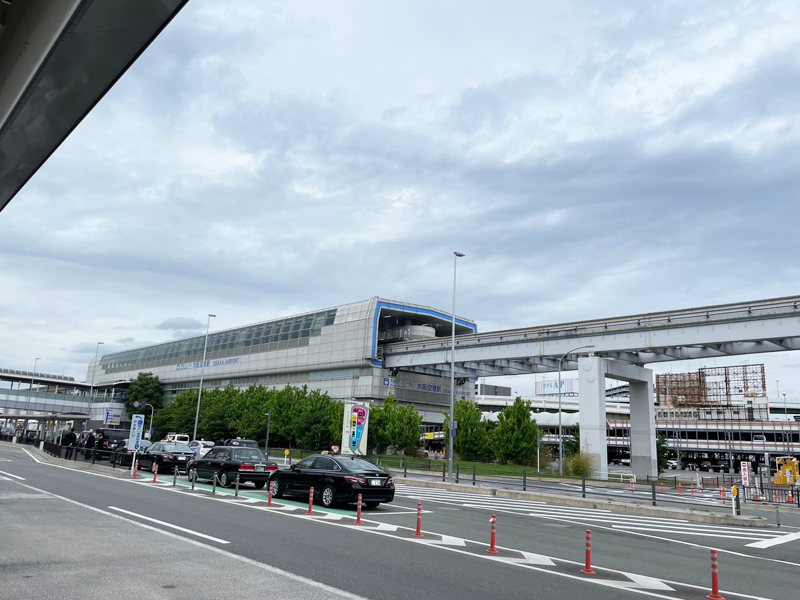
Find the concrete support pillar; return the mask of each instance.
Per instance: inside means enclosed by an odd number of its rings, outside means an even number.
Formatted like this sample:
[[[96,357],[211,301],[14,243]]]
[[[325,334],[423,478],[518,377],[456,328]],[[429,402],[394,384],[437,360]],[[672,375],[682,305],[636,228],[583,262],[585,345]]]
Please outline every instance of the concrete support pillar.
[[[649,374],[649,381],[629,381],[630,397],[631,444],[631,467],[637,478],[646,480],[647,476],[658,476],[656,445],[655,420],[652,373],[649,369],[641,369]]]
[[[580,440],[582,453],[587,453],[591,456],[594,465],[593,476],[606,479],[608,475],[605,386],[606,368],[607,360],[597,357],[579,357],[578,367],[579,375]]]

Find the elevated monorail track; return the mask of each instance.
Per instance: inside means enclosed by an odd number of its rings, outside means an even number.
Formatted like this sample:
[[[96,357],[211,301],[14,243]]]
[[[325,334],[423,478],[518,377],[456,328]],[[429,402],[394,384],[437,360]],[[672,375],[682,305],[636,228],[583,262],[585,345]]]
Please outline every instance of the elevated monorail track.
[[[591,354],[638,365],[660,362],[793,350],[800,349],[800,295],[780,298],[615,317],[463,335],[456,337],[456,369],[459,377],[472,377],[557,371],[560,356],[565,355],[561,364],[564,369],[575,368],[578,354]],[[387,368],[441,375],[450,374],[450,338],[437,338],[426,340],[388,344],[382,347],[384,364]],[[594,346],[574,354],[570,351],[580,346]]]

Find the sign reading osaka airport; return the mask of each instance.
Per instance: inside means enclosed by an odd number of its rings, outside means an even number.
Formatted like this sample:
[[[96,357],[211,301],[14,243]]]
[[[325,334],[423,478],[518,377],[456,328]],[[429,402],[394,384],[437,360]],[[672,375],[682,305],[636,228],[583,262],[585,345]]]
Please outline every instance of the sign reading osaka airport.
[[[445,394],[450,395],[450,388],[440,385],[417,382],[412,382],[394,378],[383,378],[383,386],[398,389],[406,389],[432,393]],[[454,395],[460,397],[467,398],[471,396],[471,392],[465,392],[457,389]]]
[[[199,361],[187,363],[181,363],[176,365],[176,370],[185,370],[203,367],[213,367],[240,363],[240,357],[236,357],[234,358],[221,359],[213,360]]]

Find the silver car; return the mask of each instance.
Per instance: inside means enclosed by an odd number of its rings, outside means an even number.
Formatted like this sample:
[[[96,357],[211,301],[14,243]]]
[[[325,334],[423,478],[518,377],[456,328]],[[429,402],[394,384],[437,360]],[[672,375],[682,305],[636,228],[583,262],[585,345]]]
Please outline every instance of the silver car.
[[[198,459],[204,457],[207,452],[214,446],[214,442],[210,441],[200,440],[194,440],[188,443],[188,445],[194,451],[196,456]]]

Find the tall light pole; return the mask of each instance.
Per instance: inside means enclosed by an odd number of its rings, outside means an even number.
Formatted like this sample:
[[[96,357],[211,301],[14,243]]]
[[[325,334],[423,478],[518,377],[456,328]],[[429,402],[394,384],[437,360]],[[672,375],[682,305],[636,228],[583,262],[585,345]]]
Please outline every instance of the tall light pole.
[[[451,367],[450,400],[449,406],[450,416],[450,429],[452,430],[447,432],[448,438],[448,479],[452,484],[453,478],[453,438],[452,431],[455,427],[454,410],[454,393],[455,379],[454,375],[455,361],[455,341],[456,319],[456,272],[457,258],[466,256],[462,253],[458,252],[454,252],[454,260],[453,299],[452,325],[451,340]]]
[[[269,442],[271,422],[271,411],[265,414],[268,418],[267,430],[265,448],[265,455],[268,460],[269,458]]]
[[[578,347],[564,353],[558,360],[558,401],[559,423],[559,475],[563,477],[563,446],[562,423],[562,392],[561,369],[562,360],[569,354],[580,350],[594,348],[594,345],[587,345],[585,346]]]
[[[199,416],[200,405],[203,387],[203,379],[206,356],[208,337],[210,322],[210,318],[214,318],[217,316],[213,314],[208,314],[207,329],[205,339],[203,355],[201,366],[200,382],[194,427],[192,440],[197,439],[197,432]]]
[[[30,401],[31,391],[34,384],[34,380],[37,366],[38,362],[42,358],[36,357],[33,372],[31,377],[31,381],[27,396],[26,405],[26,418],[23,425],[23,431],[27,432],[28,428],[28,421],[27,416],[31,410],[29,409]]]
[[[776,401],[780,399],[781,393],[780,395],[779,380],[776,380],[776,384],[777,392]]]
[[[92,402],[95,374],[97,367],[97,359],[99,351],[99,346],[105,344],[102,342],[97,342],[95,359],[92,371],[92,376],[90,389],[90,393],[89,402]]]

